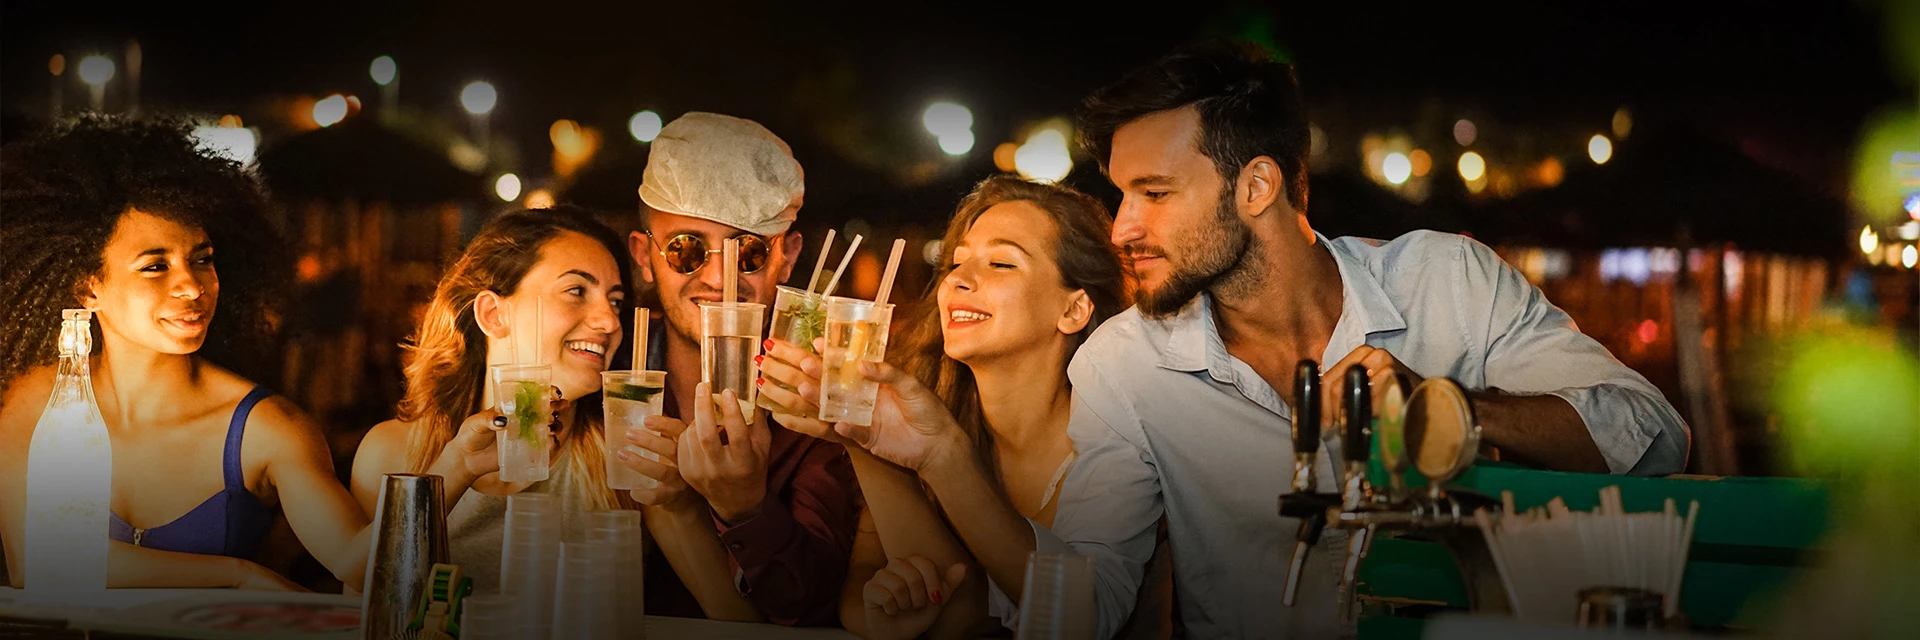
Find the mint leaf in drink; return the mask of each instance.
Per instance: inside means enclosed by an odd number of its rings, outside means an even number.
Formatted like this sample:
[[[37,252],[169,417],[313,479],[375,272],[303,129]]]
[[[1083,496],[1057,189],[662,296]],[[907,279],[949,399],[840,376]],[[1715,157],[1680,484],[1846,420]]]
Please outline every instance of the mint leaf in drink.
[[[814,299],[809,298],[802,301],[793,321],[792,340],[794,344],[811,353],[815,353],[813,344],[814,340],[823,336],[825,329],[825,312]]]
[[[519,381],[514,384],[514,417],[518,427],[518,438],[530,442],[536,441],[538,436],[536,428],[543,416],[538,415],[538,406],[544,385],[531,381]]]
[[[606,388],[605,393],[610,397],[625,400],[640,402],[649,402],[657,395],[663,391],[663,387],[659,387],[614,383]]]

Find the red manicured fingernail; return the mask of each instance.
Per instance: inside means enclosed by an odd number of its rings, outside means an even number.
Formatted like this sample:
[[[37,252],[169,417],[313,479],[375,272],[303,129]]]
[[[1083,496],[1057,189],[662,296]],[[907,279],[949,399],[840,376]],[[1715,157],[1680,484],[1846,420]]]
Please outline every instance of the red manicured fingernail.
[[[756,378],[755,382],[756,386],[763,386],[765,382],[765,378]]]
[[[942,601],[942,595],[936,591],[931,594],[931,599],[932,603],[936,604],[940,604]]]
[[[768,338],[763,341],[763,349],[770,349],[774,348],[774,344],[772,339]]]
[[[764,355],[756,355],[753,359],[754,365],[760,365],[764,359]]]

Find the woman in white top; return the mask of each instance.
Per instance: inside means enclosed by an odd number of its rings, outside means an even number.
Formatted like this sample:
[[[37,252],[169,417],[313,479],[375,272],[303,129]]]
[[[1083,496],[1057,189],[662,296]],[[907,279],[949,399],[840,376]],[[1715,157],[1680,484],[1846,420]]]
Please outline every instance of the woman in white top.
[[[934,278],[935,286],[913,317],[900,318],[901,344],[889,350],[905,371],[890,368],[874,413],[875,428],[896,427],[933,415],[965,432],[986,481],[980,486],[938,486],[896,465],[889,451],[868,452],[817,421],[777,415],[790,429],[847,442],[867,502],[842,603],[841,621],[851,631],[868,638],[971,637],[1014,622],[1015,608],[999,591],[1018,591],[1017,583],[989,593],[981,576],[1022,575],[1026,553],[992,555],[962,544],[948,523],[968,515],[953,511],[950,491],[994,494],[1041,527],[1053,524],[1058,486],[1075,456],[1066,430],[1072,399],[1066,369],[1076,349],[1100,322],[1126,308],[1126,281],[1120,258],[1107,242],[1111,217],[1097,200],[1070,189],[1003,176],[987,179],[962,201],[943,239],[945,260]],[[790,344],[776,342],[763,367],[762,393],[783,405],[813,412],[819,391],[820,360]],[[1170,591],[1150,581],[1134,625],[1164,636]],[[1017,557],[1018,561],[995,567],[998,557]]]
[[[396,418],[373,427],[363,439],[353,465],[351,492],[369,513],[373,512],[385,473],[428,473],[443,476],[452,557],[485,593],[496,589],[506,496],[525,491],[561,494],[568,512],[622,508],[626,497],[606,488],[600,376],[623,339],[622,319],[630,312],[624,276],[632,272],[631,258],[617,235],[582,210],[561,208],[508,213],[488,223],[444,276],[407,349],[406,392]],[[488,366],[516,362],[515,341],[525,357],[553,367],[553,469],[548,482],[510,483],[499,480],[495,433],[508,421],[485,403]]]

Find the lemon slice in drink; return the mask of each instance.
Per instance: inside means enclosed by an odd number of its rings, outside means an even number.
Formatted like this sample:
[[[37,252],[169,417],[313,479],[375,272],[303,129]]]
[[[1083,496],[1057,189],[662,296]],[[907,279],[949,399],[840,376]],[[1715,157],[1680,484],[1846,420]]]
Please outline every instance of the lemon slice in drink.
[[[845,386],[854,386],[864,379],[859,370],[859,366],[865,355],[875,325],[865,322],[853,322],[849,328],[849,342],[844,355],[844,364],[840,370],[841,384]]]

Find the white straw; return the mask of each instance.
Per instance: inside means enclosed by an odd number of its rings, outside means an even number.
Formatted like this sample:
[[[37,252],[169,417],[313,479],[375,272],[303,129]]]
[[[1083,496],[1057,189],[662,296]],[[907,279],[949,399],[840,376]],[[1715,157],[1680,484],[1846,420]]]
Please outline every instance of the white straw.
[[[863,239],[862,235],[856,233],[833,276],[826,288],[822,293],[822,297],[832,295],[845,271],[847,266]]]
[[[809,294],[813,293],[828,256],[836,234],[836,229],[829,229],[822,244],[813,272],[806,289]]]
[[[1475,520],[1481,531],[1491,554],[1494,558],[1498,573],[1506,589],[1516,617],[1521,615],[1523,608],[1521,602],[1521,592],[1516,589],[1508,567],[1510,563],[1505,556],[1500,540],[1484,509],[1475,510]]]
[[[536,312],[534,337],[532,335],[532,341],[534,345],[534,358],[532,363],[536,365],[541,364],[542,349],[541,344],[543,332],[543,316],[542,297],[536,295],[535,300],[535,312]]]
[[[1690,551],[1696,519],[1699,509],[1699,501],[1691,501],[1681,540],[1681,550],[1676,570],[1669,584],[1667,604],[1667,615],[1671,618],[1677,611],[1679,596]]]
[[[882,282],[874,300],[876,306],[885,305],[892,288],[906,241],[902,239],[896,239],[892,246],[888,261],[886,264]]]
[[[635,371],[643,371],[646,360],[648,322],[650,313],[647,308],[637,305],[634,310],[635,342],[632,350],[631,369]]]

